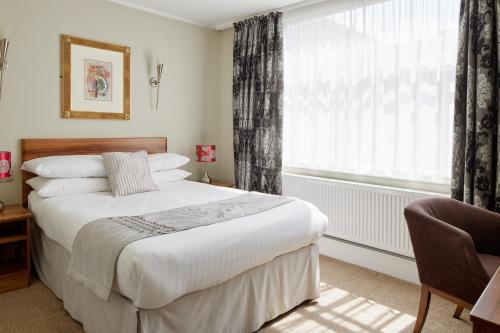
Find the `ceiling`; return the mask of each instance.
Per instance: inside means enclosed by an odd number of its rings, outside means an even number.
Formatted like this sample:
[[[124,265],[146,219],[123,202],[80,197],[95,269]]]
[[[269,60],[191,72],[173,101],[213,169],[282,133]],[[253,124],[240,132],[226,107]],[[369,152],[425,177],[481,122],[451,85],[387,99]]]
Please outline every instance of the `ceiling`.
[[[112,2],[159,15],[203,26],[221,29],[228,27],[235,21],[252,15],[274,10],[304,2],[304,0],[108,0]]]

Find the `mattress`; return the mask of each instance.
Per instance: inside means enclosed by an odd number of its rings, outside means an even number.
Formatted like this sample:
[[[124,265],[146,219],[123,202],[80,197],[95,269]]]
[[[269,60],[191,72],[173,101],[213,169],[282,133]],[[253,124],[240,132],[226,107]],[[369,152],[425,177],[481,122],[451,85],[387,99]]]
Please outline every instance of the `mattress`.
[[[141,240],[127,245],[117,260],[114,290],[130,299],[135,306],[144,309],[155,309],[170,303],[186,294],[211,287],[226,281],[245,271],[268,262],[280,255],[291,252],[317,242],[326,229],[327,219],[316,207],[309,203],[297,199],[291,202],[261,213],[220,223],[171,234]],[[238,190],[218,187],[190,181],[180,181],[162,185],[159,191],[138,194],[125,197],[114,197],[108,192],[74,195],[51,198],[42,198],[32,191],[29,196],[29,205],[37,224],[47,236],[71,252],[72,244],[80,228],[85,224],[100,218],[125,215],[138,215],[185,206],[227,199],[243,192]]]

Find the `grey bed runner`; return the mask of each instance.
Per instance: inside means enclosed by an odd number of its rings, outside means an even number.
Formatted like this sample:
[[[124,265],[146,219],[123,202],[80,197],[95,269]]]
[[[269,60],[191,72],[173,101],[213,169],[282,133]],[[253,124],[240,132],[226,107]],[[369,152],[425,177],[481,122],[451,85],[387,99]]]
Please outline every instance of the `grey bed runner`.
[[[123,249],[130,243],[146,238],[183,231],[194,228],[218,223],[259,213],[292,201],[292,198],[251,192],[228,199],[214,202],[177,208],[169,210],[137,216],[124,216],[99,219],[83,226],[78,233],[74,241],[67,273],[77,282],[84,285],[102,299],[108,300],[112,287],[117,259]]]

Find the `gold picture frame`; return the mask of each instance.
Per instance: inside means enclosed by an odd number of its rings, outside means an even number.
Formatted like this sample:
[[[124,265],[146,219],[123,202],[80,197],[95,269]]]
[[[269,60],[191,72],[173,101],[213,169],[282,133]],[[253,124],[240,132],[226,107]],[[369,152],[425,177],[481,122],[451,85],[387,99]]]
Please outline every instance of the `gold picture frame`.
[[[107,119],[130,120],[130,47],[79,38],[67,35],[61,35],[61,117],[79,119]]]

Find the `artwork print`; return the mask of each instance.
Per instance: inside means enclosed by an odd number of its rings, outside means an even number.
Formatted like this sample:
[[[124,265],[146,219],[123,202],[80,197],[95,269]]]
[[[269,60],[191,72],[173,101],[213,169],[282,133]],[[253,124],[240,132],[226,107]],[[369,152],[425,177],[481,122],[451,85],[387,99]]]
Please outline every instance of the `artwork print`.
[[[110,62],[101,61],[89,59],[84,59],[84,69],[85,73],[84,77],[85,81],[84,88],[85,86],[85,93],[84,95],[86,100],[103,101],[112,101],[112,63]]]
[[[61,35],[61,116],[65,118],[80,119],[130,120],[130,48],[126,46],[84,39],[67,35]]]

